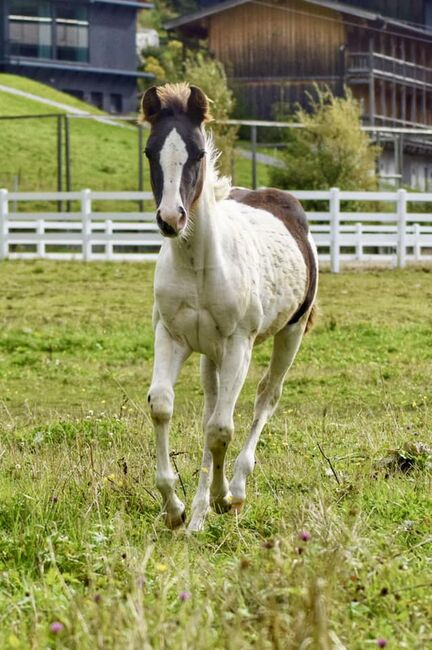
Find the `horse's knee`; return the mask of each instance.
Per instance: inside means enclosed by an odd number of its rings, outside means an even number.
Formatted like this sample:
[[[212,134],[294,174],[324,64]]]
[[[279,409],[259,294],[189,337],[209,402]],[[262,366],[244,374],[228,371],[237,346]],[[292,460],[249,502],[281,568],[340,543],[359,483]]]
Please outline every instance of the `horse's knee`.
[[[212,453],[223,450],[227,448],[233,436],[234,430],[234,422],[210,421],[207,426],[206,435],[209,449]]]
[[[162,421],[169,420],[172,416],[174,404],[174,392],[171,387],[159,385],[157,386],[152,386],[148,394],[148,402],[150,407],[151,415],[154,420]]]

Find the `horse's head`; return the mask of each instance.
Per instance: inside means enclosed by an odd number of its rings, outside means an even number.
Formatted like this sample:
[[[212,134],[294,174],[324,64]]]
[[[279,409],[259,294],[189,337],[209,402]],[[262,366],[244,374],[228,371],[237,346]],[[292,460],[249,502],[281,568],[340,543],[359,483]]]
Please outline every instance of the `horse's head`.
[[[151,183],[157,206],[157,222],[163,236],[174,237],[180,234],[186,226],[191,208],[200,196],[203,186],[205,170],[205,140],[202,125],[209,115],[208,101],[205,95],[199,88],[185,84],[174,84],[156,88],[154,86],[145,92],[142,102],[142,111],[144,119],[152,125],[145,152],[150,164]]]

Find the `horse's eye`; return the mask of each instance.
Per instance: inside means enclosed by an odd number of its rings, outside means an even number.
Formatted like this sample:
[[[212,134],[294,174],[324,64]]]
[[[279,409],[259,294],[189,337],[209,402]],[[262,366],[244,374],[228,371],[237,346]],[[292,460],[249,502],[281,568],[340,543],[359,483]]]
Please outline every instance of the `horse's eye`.
[[[144,151],[145,154],[148,160],[150,160],[154,158],[154,151],[153,153],[150,149],[146,148]]]

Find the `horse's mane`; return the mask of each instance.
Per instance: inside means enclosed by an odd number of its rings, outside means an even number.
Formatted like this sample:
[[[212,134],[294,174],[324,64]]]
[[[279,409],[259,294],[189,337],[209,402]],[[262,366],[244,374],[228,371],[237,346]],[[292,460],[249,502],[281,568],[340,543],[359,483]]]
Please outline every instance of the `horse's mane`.
[[[212,132],[204,132],[206,145],[207,157],[207,168],[206,173],[212,184],[216,201],[222,201],[228,198],[231,190],[231,178],[225,176],[221,176],[217,168],[217,161],[221,154],[217,149],[215,145]]]

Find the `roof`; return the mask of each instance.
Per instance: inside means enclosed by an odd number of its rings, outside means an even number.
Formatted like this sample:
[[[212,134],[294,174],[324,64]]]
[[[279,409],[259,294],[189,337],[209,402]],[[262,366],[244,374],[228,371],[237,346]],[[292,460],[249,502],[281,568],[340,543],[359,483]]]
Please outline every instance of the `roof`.
[[[91,3],[98,3],[109,4],[131,8],[134,8],[139,10],[144,9],[150,9],[154,8],[154,4],[148,2],[136,0],[90,0]]]
[[[45,68],[65,71],[92,74],[100,74],[117,76],[139,78],[154,78],[153,74],[145,72],[141,72],[121,69],[93,67],[89,65],[78,65],[71,63],[60,63],[53,61],[48,61],[34,60],[26,58],[12,56],[0,61],[0,64],[11,66]]]
[[[319,6],[345,14],[350,15],[370,21],[379,23],[381,29],[384,23],[406,30],[428,36],[432,39],[432,31],[425,28],[414,26],[407,22],[382,15],[378,13],[365,10],[334,0],[302,0],[307,4]],[[195,12],[188,14],[166,22],[164,26],[168,31],[196,23],[198,24],[208,17],[253,1],[254,0],[225,0],[225,1]],[[274,4],[275,9],[283,9],[283,6]],[[269,0],[264,4],[271,6],[271,0]]]

